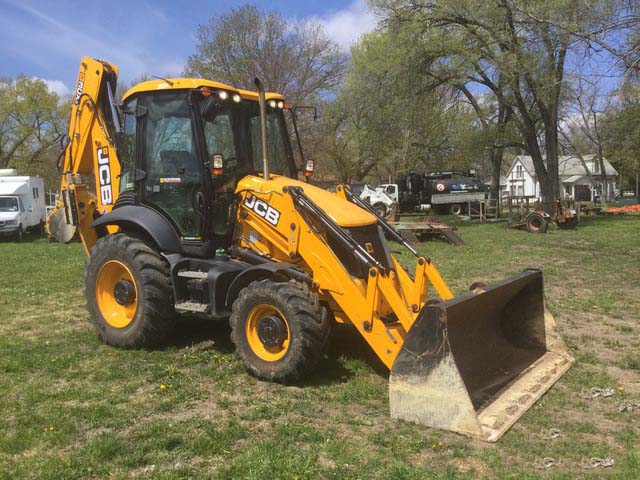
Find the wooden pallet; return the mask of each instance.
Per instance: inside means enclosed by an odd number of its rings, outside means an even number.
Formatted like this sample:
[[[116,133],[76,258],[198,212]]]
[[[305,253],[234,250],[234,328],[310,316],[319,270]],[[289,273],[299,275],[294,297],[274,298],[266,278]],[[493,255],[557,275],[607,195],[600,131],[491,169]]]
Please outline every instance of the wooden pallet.
[[[390,223],[410,245],[417,246],[421,245],[420,237],[435,238],[442,239],[453,245],[464,245],[464,240],[455,233],[457,227],[431,221],[399,221]]]

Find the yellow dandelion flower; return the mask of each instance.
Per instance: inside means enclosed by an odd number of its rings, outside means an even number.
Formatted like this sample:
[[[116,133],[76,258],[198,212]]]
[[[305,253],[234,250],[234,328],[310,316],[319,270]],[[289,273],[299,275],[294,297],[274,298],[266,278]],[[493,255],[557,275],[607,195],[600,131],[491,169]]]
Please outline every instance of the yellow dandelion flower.
[[[165,390],[166,389],[166,385],[162,384],[161,384],[159,388],[162,390]]]
[[[619,387],[618,385],[618,390],[621,392],[625,391],[624,390],[624,386],[620,385]]]
[[[231,385],[232,382],[229,380],[225,383],[227,383],[227,385]]]

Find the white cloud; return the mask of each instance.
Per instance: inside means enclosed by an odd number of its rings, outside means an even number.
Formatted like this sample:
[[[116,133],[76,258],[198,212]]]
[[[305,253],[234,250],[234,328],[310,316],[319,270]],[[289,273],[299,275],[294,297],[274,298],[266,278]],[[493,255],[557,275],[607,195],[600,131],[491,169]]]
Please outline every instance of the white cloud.
[[[69,96],[71,93],[71,89],[66,86],[61,80],[57,80],[47,79],[40,78],[40,80],[44,81],[47,85],[49,91],[55,93],[62,98]],[[33,77],[36,78],[38,77]]]
[[[348,50],[350,46],[357,42],[362,35],[373,30],[376,26],[378,21],[374,14],[367,7],[365,0],[356,0],[345,8],[325,15],[312,17],[311,20],[316,21],[322,25],[326,34],[337,42],[343,49]]]

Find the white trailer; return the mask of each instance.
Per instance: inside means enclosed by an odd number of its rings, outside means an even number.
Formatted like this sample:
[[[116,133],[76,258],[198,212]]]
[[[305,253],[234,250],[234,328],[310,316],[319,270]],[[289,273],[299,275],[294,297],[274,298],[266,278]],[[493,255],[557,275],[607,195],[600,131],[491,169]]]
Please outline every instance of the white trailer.
[[[0,237],[11,237],[20,241],[26,231],[43,232],[46,216],[45,195],[42,177],[32,176],[18,176],[16,169],[1,169],[0,174]]]

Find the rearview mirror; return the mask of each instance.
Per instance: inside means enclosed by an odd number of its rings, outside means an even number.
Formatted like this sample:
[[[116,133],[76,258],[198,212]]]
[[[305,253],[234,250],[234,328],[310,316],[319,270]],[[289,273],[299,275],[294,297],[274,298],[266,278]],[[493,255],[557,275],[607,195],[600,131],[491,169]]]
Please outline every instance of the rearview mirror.
[[[212,121],[215,118],[217,109],[218,109],[219,105],[217,98],[212,95],[205,98],[201,105],[201,114],[204,119],[208,121]]]

